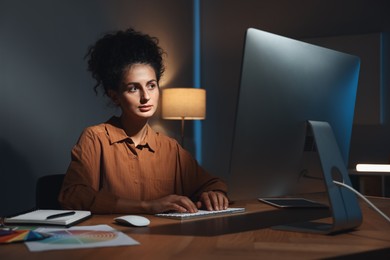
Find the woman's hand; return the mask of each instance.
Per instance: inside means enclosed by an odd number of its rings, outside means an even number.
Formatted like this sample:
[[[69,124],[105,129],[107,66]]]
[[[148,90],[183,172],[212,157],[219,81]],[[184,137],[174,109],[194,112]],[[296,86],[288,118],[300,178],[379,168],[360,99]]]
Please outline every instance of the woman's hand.
[[[165,212],[169,211],[194,213],[198,211],[198,209],[203,208],[207,210],[222,210],[228,208],[229,204],[229,200],[223,192],[217,191],[207,191],[209,192],[204,192],[199,196],[199,201],[195,203],[185,196],[175,195],[169,195],[155,200],[145,201],[139,201],[120,199],[118,201],[116,207],[114,211],[118,213],[140,213],[153,214]]]
[[[194,203],[187,197],[185,196],[173,195],[169,195],[159,199],[148,201],[145,202],[148,209],[147,211],[152,214],[164,212],[169,211],[183,212],[194,213],[198,211],[198,209]]]
[[[196,203],[198,208],[199,208],[203,207],[210,211],[213,210],[222,210],[227,209],[229,205],[229,201],[227,197],[223,192],[217,191],[209,191],[207,192],[203,192],[200,197],[198,202]]]

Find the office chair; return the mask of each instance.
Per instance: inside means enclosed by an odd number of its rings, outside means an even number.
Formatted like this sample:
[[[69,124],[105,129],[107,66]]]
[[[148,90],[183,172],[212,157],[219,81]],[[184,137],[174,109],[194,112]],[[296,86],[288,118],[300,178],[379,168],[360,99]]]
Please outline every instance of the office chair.
[[[37,181],[36,188],[36,207],[40,209],[61,209],[58,199],[59,194],[65,174],[55,174],[53,175],[48,175],[40,177]]]

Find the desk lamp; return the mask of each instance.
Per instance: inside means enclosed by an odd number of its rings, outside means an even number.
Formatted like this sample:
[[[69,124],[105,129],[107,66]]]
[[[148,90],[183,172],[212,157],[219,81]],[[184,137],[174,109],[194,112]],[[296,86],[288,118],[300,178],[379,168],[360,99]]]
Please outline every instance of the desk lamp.
[[[184,120],[200,120],[205,119],[206,111],[206,92],[204,89],[196,88],[169,88],[162,90],[162,118],[170,120],[181,120],[181,144],[184,148]]]

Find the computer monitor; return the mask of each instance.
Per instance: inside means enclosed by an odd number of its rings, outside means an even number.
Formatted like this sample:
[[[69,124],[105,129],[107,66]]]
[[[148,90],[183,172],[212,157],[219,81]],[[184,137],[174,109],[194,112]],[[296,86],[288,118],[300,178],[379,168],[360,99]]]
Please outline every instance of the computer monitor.
[[[360,61],[358,57],[256,29],[250,28],[246,33],[242,63],[241,79],[239,92],[231,157],[229,187],[231,199],[240,199],[288,195],[300,188],[299,192],[305,192],[309,190],[302,190],[302,183],[317,176],[319,167],[315,170],[308,172],[309,167],[314,166],[318,163],[312,161],[317,157],[307,149],[309,136],[307,132],[307,121],[312,120],[328,122],[333,130],[344,164],[348,164],[349,149],[354,115],[354,109],[360,65]],[[322,187],[310,184],[304,187],[317,190]]]
[[[333,224],[304,223],[290,228],[299,230],[304,229],[317,232],[330,233],[354,228],[362,222],[361,212],[355,194],[344,188],[336,185],[335,180],[351,186],[347,170],[348,159],[360,65],[360,59],[355,56],[256,29],[250,28],[246,33],[242,64],[241,79],[237,107],[230,165],[229,196],[232,200],[267,197],[290,196],[296,194],[327,192],[329,208],[334,219]]]

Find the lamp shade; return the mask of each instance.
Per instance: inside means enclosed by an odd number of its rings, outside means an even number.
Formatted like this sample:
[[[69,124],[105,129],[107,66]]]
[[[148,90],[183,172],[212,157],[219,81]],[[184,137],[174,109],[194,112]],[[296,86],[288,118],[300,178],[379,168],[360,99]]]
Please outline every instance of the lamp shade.
[[[162,119],[181,120],[194,120],[205,119],[206,113],[206,92],[204,89],[196,88],[170,88],[162,90]]]

